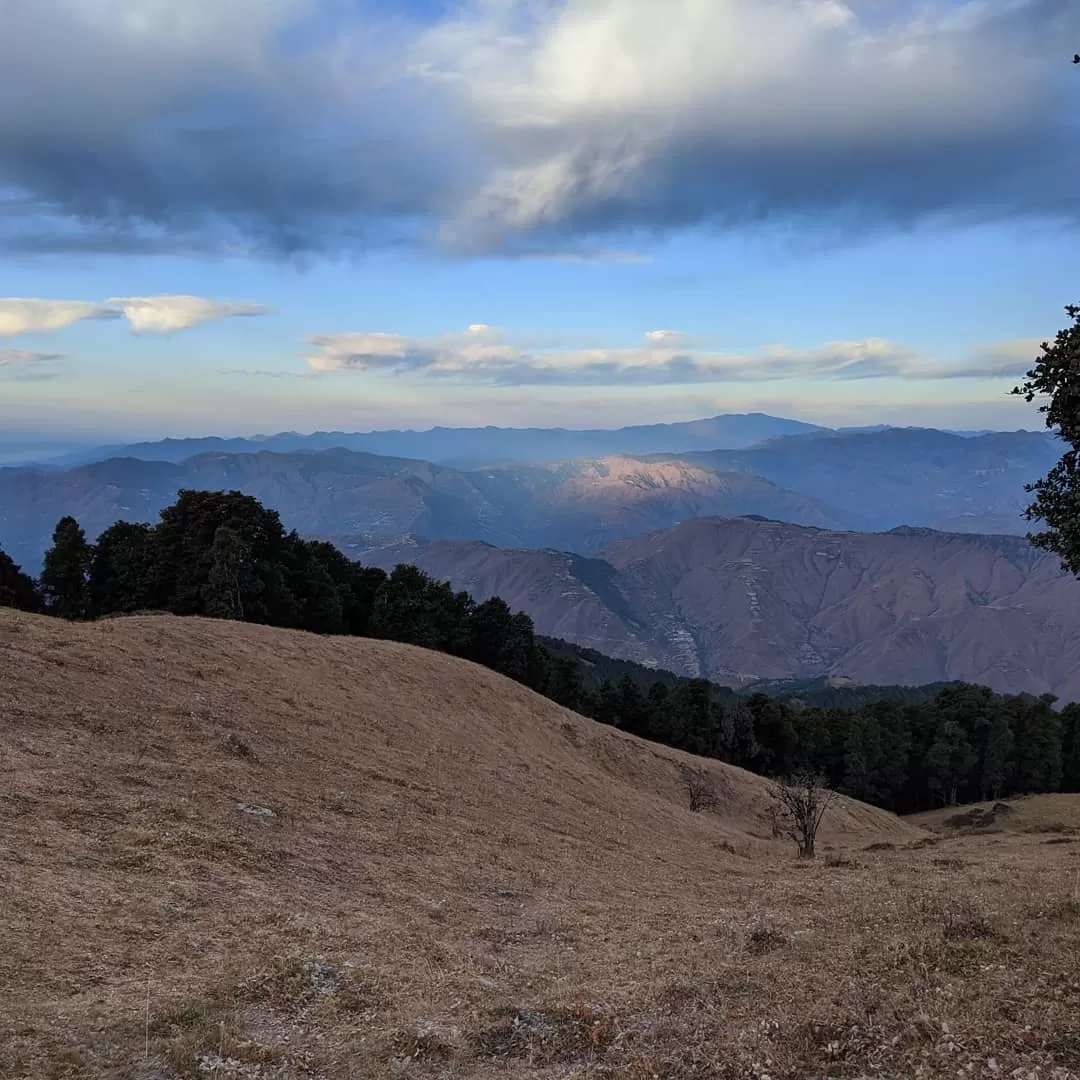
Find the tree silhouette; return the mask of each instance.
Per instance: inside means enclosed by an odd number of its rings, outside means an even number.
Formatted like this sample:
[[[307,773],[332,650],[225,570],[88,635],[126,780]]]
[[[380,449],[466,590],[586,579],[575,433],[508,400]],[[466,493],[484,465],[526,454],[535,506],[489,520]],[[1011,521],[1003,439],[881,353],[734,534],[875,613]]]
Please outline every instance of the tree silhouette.
[[[8,607],[33,612],[40,611],[44,605],[36,583],[0,548],[0,607]]]
[[[772,817],[776,831],[794,841],[797,846],[800,858],[811,859],[815,857],[817,835],[824,816],[835,797],[834,793],[827,788],[823,777],[807,772],[802,772],[782,782],[774,784],[770,790],[772,802]]]
[[[41,582],[48,610],[59,617],[75,620],[86,618],[89,613],[89,599],[88,578],[93,552],[82,528],[72,516],[65,516],[58,523],[53,535],[53,546],[45,553]]]
[[[1046,427],[1056,431],[1070,447],[1045,477],[1025,488],[1036,497],[1027,510],[1027,519],[1042,521],[1048,528],[1029,536],[1033,544],[1059,555],[1066,570],[1080,576],[1080,306],[1070,305],[1065,311],[1073,323],[1059,332],[1052,344],[1043,342],[1041,354],[1027,373],[1025,381],[1013,389],[1012,393],[1024,396],[1029,403],[1039,397],[1050,398],[1038,410],[1044,414]],[[1080,54],[1075,54],[1073,64],[1080,64]]]
[[[1066,569],[1080,576],[1080,306],[1069,306],[1066,311],[1073,324],[1059,332],[1053,344],[1043,342],[1041,355],[1027,374],[1025,382],[1014,388],[1013,393],[1023,395],[1028,402],[1044,396],[1050,398],[1038,408],[1044,414],[1046,427],[1056,431],[1069,447],[1046,476],[1026,487],[1036,498],[1027,511],[1027,519],[1043,521],[1048,528],[1029,537],[1035,545],[1059,555]]]

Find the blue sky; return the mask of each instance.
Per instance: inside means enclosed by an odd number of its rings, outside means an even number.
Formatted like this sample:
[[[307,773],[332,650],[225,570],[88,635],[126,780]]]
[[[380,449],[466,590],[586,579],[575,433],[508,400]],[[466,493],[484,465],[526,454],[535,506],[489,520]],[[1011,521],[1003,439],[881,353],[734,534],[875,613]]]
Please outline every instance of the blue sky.
[[[848,0],[484,0],[403,4],[337,0],[59,0],[55,5],[18,5],[0,47],[0,437],[34,432],[93,440],[164,435],[461,424],[612,426],[756,409],[834,424],[890,422],[959,427],[1038,427],[1037,413],[1007,392],[1080,295],[1076,253],[1080,203],[1080,74],[1067,62],[1080,42],[1080,9],[1068,0],[1006,0],[960,3]]]

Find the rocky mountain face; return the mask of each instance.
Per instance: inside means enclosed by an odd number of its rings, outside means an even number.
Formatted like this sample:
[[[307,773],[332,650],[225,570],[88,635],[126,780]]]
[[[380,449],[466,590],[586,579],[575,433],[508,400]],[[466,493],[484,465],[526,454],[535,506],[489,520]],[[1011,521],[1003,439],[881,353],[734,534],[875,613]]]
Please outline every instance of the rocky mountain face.
[[[752,519],[700,519],[613,545],[593,559],[555,551],[508,551],[479,543],[413,543],[367,552],[354,542],[349,551],[378,566],[410,561],[480,598],[500,594],[511,606],[528,611],[542,634],[562,637],[615,656],[725,682],[838,675],[863,683],[918,684],[957,679],[982,683],[1002,692],[1054,693],[1069,700],[1080,700],[1080,582],[1061,572],[1058,561],[1017,537],[950,534],[906,527],[885,534],[838,532]]]

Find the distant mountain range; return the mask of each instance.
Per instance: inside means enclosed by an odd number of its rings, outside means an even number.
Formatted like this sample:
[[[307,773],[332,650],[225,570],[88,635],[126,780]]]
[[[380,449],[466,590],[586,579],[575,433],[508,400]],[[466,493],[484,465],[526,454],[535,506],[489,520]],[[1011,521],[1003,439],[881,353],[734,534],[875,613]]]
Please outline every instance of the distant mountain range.
[[[243,438],[186,438],[101,447],[60,456],[53,463],[68,466],[116,457],[179,462],[203,453],[251,453],[263,451],[278,453],[340,449],[396,457],[405,457],[464,467],[511,462],[538,462],[618,455],[634,455],[701,450],[745,448],[770,438],[831,430],[814,424],[757,413],[723,415],[686,422],[585,430],[554,428],[459,428],[437,427],[427,430],[389,430],[365,432],[318,432],[306,435],[293,432]]]
[[[1068,700],[1080,700],[1080,581],[1062,573],[1057,558],[1037,550],[1020,537],[957,535],[904,527],[882,535],[838,532],[745,518],[736,520],[700,519],[613,545],[594,558],[558,551],[505,550],[477,542],[404,543],[377,551],[346,543],[345,550],[383,568],[409,561],[481,599],[496,594],[532,616],[541,634],[565,639],[619,658],[735,684],[756,680],[846,676],[859,683],[920,684],[952,680],[977,681],[1004,692],[1053,692]]]
[[[756,515],[809,526],[883,531],[901,524],[974,532],[1025,533],[1023,484],[1043,474],[1059,457],[1059,446],[1049,434],[1018,432],[967,437],[917,429],[885,429],[872,432],[822,432],[780,437],[747,449],[578,459],[546,464],[522,463],[465,470],[430,462],[343,450],[201,454],[177,463],[122,457],[66,469],[38,467],[0,469],[0,546],[34,572],[59,517],[73,513],[92,537],[118,519],[152,521],[182,488],[242,490],[279,511],[286,525],[308,535],[342,537],[365,548],[391,545],[412,534],[429,539],[479,540],[506,547],[557,548],[588,554],[623,540],[698,517]]]

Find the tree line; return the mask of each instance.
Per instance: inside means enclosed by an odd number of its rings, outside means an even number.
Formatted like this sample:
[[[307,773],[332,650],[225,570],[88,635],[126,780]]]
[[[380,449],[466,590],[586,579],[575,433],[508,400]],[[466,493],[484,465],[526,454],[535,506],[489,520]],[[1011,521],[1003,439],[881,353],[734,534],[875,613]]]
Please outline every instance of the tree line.
[[[350,559],[332,545],[285,531],[278,514],[243,493],[183,491],[155,525],[118,522],[91,543],[74,517],[59,521],[39,579],[35,581],[0,551],[0,604],[77,620],[145,611],[234,619],[314,632],[383,638],[446,652],[491,668],[574,710],[636,735],[775,777],[811,772],[825,777],[834,789],[901,813],[1030,792],[1080,791],[1080,705],[1055,710],[1053,696],[1003,696],[979,686],[952,683],[929,695],[906,688],[884,700],[862,701],[848,707],[808,705],[759,692],[743,696],[724,686],[621,663],[577,647],[539,638],[527,613],[513,612],[500,597],[479,602],[409,565],[399,565],[389,574]]]

